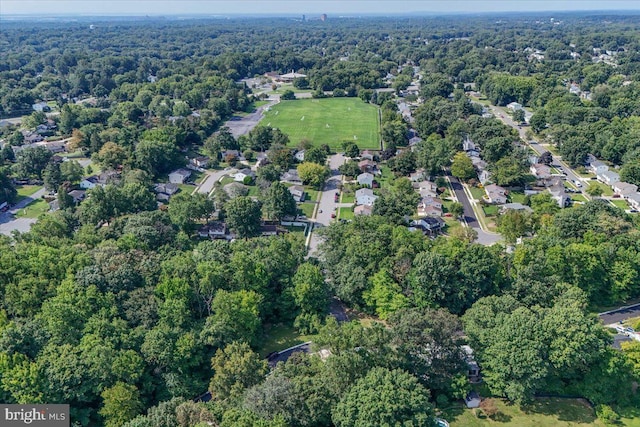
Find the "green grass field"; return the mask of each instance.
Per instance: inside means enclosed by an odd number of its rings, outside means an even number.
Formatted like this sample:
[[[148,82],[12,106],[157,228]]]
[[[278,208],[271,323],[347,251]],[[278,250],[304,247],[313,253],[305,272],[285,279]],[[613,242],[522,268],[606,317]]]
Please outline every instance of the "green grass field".
[[[367,104],[358,98],[327,98],[325,99],[305,99],[290,101],[283,101],[273,106],[266,113],[260,124],[279,129],[290,136],[290,146],[297,146],[302,139],[308,139],[316,145],[327,144],[333,149],[341,149],[343,141],[351,141],[355,143],[362,149],[379,149],[379,129],[377,108],[371,104]]]
[[[291,325],[279,324],[266,327],[265,332],[260,347],[259,353],[262,357],[266,357],[270,353],[276,351],[280,351],[293,346],[299,344],[312,340],[313,336],[300,335]]]
[[[38,199],[28,205],[23,209],[17,212],[16,217],[32,218],[38,218],[42,214],[46,213],[50,207],[48,203],[43,199]]]
[[[340,207],[339,209],[339,213],[338,218],[340,219],[349,220],[353,220],[355,217],[353,210],[351,207]]]

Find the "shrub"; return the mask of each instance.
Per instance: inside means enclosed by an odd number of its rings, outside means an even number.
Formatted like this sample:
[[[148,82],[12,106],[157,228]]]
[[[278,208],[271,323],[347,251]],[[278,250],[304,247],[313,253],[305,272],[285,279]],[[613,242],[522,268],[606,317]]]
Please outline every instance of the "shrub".
[[[596,414],[598,418],[606,424],[615,424],[620,418],[619,414],[617,413],[608,405],[601,404],[596,406]]]

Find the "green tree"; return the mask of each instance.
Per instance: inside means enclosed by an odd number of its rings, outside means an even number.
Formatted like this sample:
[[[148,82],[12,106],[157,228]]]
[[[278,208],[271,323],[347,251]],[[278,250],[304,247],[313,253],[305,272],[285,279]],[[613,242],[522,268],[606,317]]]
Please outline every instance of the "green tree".
[[[3,163],[11,162],[15,161],[16,157],[11,145],[8,143],[6,143],[0,152],[0,164]]]
[[[358,147],[355,143],[349,142],[343,144],[344,153],[345,157],[356,158],[360,156],[360,151]]]
[[[305,162],[312,162],[321,165],[325,165],[327,158],[327,153],[320,147],[312,147],[306,150],[305,149],[304,158]]]
[[[240,398],[246,389],[259,383],[263,380],[267,370],[267,363],[252,351],[247,343],[241,342],[235,342],[228,345],[223,349],[218,349],[211,360],[211,365],[214,372],[209,385],[209,390],[215,400],[231,402],[235,401]]]
[[[295,274],[292,279],[293,287],[293,295],[296,304],[303,313],[321,314],[326,311],[329,303],[329,296],[328,289],[321,270],[318,266],[308,263],[303,263],[297,269]]]
[[[234,341],[239,341],[254,344],[256,340],[256,336],[261,324],[259,307],[263,298],[255,292],[242,290],[235,292],[228,292],[224,290],[217,290],[211,304],[211,314],[207,317],[205,325],[202,331],[202,337],[207,344],[217,347],[222,347]]]
[[[79,183],[82,179],[84,173],[84,169],[82,167],[76,160],[71,160],[60,163],[60,168],[61,178],[63,181],[67,181],[73,184]]]
[[[455,154],[451,167],[451,173],[455,176],[463,180],[468,180],[475,177],[476,173],[470,158],[463,152],[459,152]]]
[[[44,186],[48,191],[55,191],[63,181],[61,176],[60,165],[58,162],[49,162],[42,173]]]
[[[227,225],[236,233],[237,237],[246,239],[260,234],[260,224],[262,215],[260,203],[247,196],[241,196],[233,199],[226,203],[224,208]]]
[[[295,100],[296,98],[295,94],[292,90],[288,89],[281,94],[280,99],[283,100]]]
[[[49,150],[41,146],[33,148],[28,148],[23,150],[18,153],[16,162],[13,166],[15,173],[20,177],[27,178],[35,176],[41,180],[45,167],[53,155]]]
[[[263,206],[263,210],[267,218],[279,221],[283,219],[286,216],[295,216],[297,209],[296,203],[292,195],[284,184],[278,181],[271,184],[266,193]]]
[[[594,183],[590,183],[586,190],[588,194],[594,197],[601,197],[604,191],[600,185]]]
[[[92,157],[93,160],[100,164],[103,168],[108,169],[115,169],[124,163],[128,156],[124,149],[119,145],[112,142],[106,142],[100,149],[98,153],[95,153]]]
[[[325,166],[310,162],[305,162],[297,166],[297,170],[302,181],[306,184],[308,184],[318,189],[322,187],[325,181],[329,175],[329,169]]]
[[[531,214],[514,210],[510,210],[505,213],[500,215],[497,219],[498,231],[505,237],[506,241],[512,244],[516,243],[517,239],[526,235],[533,231]]]
[[[3,202],[12,203],[17,196],[17,190],[16,190],[12,179],[8,176],[6,168],[0,168],[0,203],[5,203]]]
[[[347,391],[334,410],[332,418],[337,427],[376,426],[408,425],[417,426],[430,426],[434,423],[432,407],[429,403],[429,391],[419,384],[415,378],[409,374],[400,370],[390,370],[383,368],[374,368],[363,378],[357,381],[353,387]]]
[[[401,287],[397,284],[386,270],[381,270],[370,279],[371,284],[371,288],[367,290],[362,294],[365,302],[381,319],[386,320],[391,314],[400,309],[407,306],[408,302],[407,298],[403,295]]]
[[[448,211],[451,213],[454,218],[461,218],[464,213],[464,208],[462,204],[458,202],[453,202],[449,207]]]
[[[99,412],[106,420],[105,427],[119,427],[136,416],[142,411],[143,407],[140,397],[140,394],[135,385],[118,382],[113,386],[104,390],[101,394],[103,401],[103,406]]]
[[[173,196],[169,204],[168,211],[171,222],[177,226],[183,231],[189,234],[194,232],[198,221],[207,220],[214,211],[214,202],[208,198],[206,194],[198,193],[192,195],[185,192],[182,192]]]

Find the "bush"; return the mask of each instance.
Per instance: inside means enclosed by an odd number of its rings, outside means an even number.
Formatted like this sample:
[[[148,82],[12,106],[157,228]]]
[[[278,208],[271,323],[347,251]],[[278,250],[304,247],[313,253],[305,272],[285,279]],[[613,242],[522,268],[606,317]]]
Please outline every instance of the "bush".
[[[606,424],[614,424],[618,422],[620,418],[619,414],[616,413],[611,407],[607,405],[602,404],[596,406],[596,414],[598,418]]]
[[[253,181],[253,178],[250,176],[246,176],[243,180],[243,184],[246,185],[251,185]]]
[[[436,403],[437,407],[441,408],[445,408],[448,406],[449,402],[449,400],[447,396],[443,394],[439,394],[436,399]]]
[[[488,398],[481,401],[480,408],[481,408],[483,412],[487,417],[492,418],[496,416],[499,412],[494,399],[493,399]]]

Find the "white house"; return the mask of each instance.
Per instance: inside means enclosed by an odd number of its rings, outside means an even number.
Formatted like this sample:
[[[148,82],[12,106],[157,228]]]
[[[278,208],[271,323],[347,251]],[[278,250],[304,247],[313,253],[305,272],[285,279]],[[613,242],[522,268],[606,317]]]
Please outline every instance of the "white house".
[[[169,174],[169,181],[170,183],[179,184],[183,184],[191,175],[191,171],[182,168],[174,171]]]
[[[597,175],[598,180],[610,186],[620,181],[620,177],[618,173],[611,171],[607,170],[603,172],[602,172]]]
[[[295,185],[288,188],[289,192],[291,193],[293,197],[296,202],[302,202],[304,199],[304,188],[300,186]]]
[[[622,197],[627,197],[625,196],[638,192],[638,186],[624,182],[620,181],[613,184],[612,186],[614,193]]]
[[[250,177],[251,179],[255,179],[255,172],[248,168],[246,168],[240,170],[233,175],[234,181],[239,182],[244,182],[244,181],[246,177]]]
[[[627,200],[632,209],[639,210],[640,210],[640,193],[632,193],[626,197]]]
[[[200,168],[206,168],[208,164],[210,159],[208,157],[202,156],[198,156],[200,157],[193,158],[189,161],[191,165]]]
[[[442,202],[439,198],[428,196],[422,198],[417,207],[417,212],[418,216],[422,217],[427,216],[442,216]]]
[[[491,173],[488,170],[484,169],[483,171],[482,169],[478,175],[479,181],[480,181],[482,185],[486,185],[486,183],[490,181],[491,177]]]
[[[494,184],[489,185],[485,186],[486,197],[489,203],[496,204],[503,204],[507,202],[506,191],[505,189],[499,186]]]
[[[608,170],[608,166],[601,161],[596,159],[593,155],[589,155],[587,160],[589,164],[589,171],[597,175]]]
[[[50,111],[50,108],[46,102],[38,102],[40,103],[33,104],[32,107],[33,110],[39,112],[45,112]]]
[[[373,174],[366,172],[357,176],[357,181],[359,185],[365,185],[372,188],[373,184],[374,178]]]
[[[512,102],[507,105],[507,108],[514,112],[518,110],[522,110],[523,108],[522,104],[516,102]]]
[[[548,189],[553,199],[557,202],[559,207],[563,208],[568,206],[570,202],[570,198],[566,193],[564,185],[560,179],[552,181],[552,182]]]
[[[356,203],[358,205],[367,205],[372,206],[377,198],[374,194],[372,190],[368,188],[358,189],[355,193]]]
[[[418,169],[417,171],[410,174],[410,178],[411,182],[419,182],[424,180],[426,176],[425,170],[423,169]]]
[[[420,181],[422,182],[413,183],[413,188],[416,189],[419,194],[423,197],[431,196],[434,197],[437,195],[437,186],[434,182],[428,181]]]

